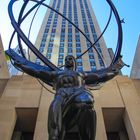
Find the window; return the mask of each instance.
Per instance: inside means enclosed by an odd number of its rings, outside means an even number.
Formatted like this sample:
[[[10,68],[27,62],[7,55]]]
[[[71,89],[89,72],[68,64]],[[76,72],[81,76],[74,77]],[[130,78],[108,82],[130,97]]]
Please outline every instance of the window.
[[[60,53],[64,53],[64,48],[60,48],[59,51]]]
[[[61,39],[64,39],[65,38],[65,34],[61,34]]]
[[[76,42],[76,47],[81,47],[80,42],[78,45]]]
[[[75,33],[79,33],[79,30],[75,29]]]
[[[45,33],[48,33],[49,31],[49,29],[45,29]]]
[[[61,31],[63,33],[65,33],[65,28],[62,28]]]
[[[55,33],[56,31],[57,30],[53,28],[52,31],[52,33]]]
[[[87,33],[89,32],[88,29],[88,28],[84,28],[86,34]]]
[[[76,57],[79,57],[81,54],[82,53],[76,53]]]
[[[92,33],[95,33],[95,30],[94,25],[90,25]]]
[[[76,42],[80,42],[80,38],[76,38]]]
[[[54,22],[57,22],[57,18],[56,19],[55,17]]]
[[[63,18],[62,21],[65,22],[66,22],[66,19]]]
[[[66,25],[64,24],[62,24],[62,28],[66,27]]]
[[[47,38],[48,34],[46,33],[44,33],[43,36],[43,38]]]
[[[90,36],[88,32],[86,35],[88,38],[89,40],[90,38]]]
[[[64,57],[64,55],[63,54],[59,54],[59,59],[63,59]]]
[[[91,66],[91,71],[95,71],[96,70],[96,66]]]
[[[50,42],[54,42],[54,38],[50,38]]]
[[[77,62],[77,66],[82,66],[82,62]]]
[[[72,27],[72,25],[70,24],[68,24],[68,27]]]
[[[66,39],[62,38],[61,37],[60,42],[64,42],[65,40]]]
[[[72,34],[70,32],[68,35],[68,38],[72,38]]]
[[[43,53],[44,49],[45,48],[40,47],[39,51],[42,53]]]
[[[72,28],[68,28],[68,32],[71,33],[72,33]]]
[[[62,66],[63,64],[63,59],[59,59],[58,62],[58,66]]]
[[[46,52],[51,53],[52,52],[52,48],[48,48],[48,51]]]
[[[72,43],[68,43],[68,47],[72,47]]]
[[[81,48],[76,48],[76,52],[79,53],[81,52]]]
[[[92,66],[96,66],[95,61],[90,61],[90,65]]]
[[[40,46],[40,47],[44,48],[45,47],[45,43],[42,42]]]
[[[53,47],[53,44],[49,43],[48,47],[50,48]]]
[[[51,37],[55,37],[55,33],[51,33]]]
[[[92,54],[90,54],[89,57],[90,59],[94,59],[94,55]]]
[[[51,54],[48,53],[46,57],[48,58],[46,59],[51,59]]]
[[[80,38],[80,35],[78,34],[75,35],[76,38]]]
[[[49,18],[52,18],[53,14],[50,14]]]
[[[46,23],[49,25],[52,23],[49,21]]]
[[[42,42],[46,42],[46,38],[42,38]]]
[[[36,60],[36,64],[40,64],[41,63],[40,59],[37,58]]]
[[[85,25],[88,23],[85,21],[82,23]]]
[[[104,64],[102,60],[100,58],[99,60],[100,66],[103,66],[104,68]]]
[[[92,53],[93,53],[93,50],[91,49],[87,52]]]
[[[68,48],[68,53],[72,53],[72,48]]]
[[[57,27],[57,25],[55,24],[53,24],[53,28]]]
[[[83,67],[81,66],[77,66],[77,71],[83,71]]]
[[[55,14],[55,18],[58,18],[58,14]]]
[[[97,39],[97,36],[95,32],[93,35],[94,41],[98,40]]]
[[[100,53],[102,53],[101,48],[97,47],[99,48],[97,48]]]
[[[68,38],[68,42],[72,42],[72,38]]]
[[[60,47],[64,47],[64,43],[60,43]]]

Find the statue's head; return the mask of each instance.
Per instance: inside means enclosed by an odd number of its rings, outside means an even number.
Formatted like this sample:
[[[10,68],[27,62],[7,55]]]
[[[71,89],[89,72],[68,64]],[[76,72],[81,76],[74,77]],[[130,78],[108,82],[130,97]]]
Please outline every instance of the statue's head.
[[[75,56],[69,55],[67,57],[66,55],[65,62],[65,68],[72,70],[76,70],[76,59],[73,57]]]

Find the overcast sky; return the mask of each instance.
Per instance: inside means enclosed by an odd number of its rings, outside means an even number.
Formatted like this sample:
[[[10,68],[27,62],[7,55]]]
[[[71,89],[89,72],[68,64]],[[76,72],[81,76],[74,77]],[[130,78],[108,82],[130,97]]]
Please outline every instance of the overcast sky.
[[[130,65],[131,66],[132,64],[135,51],[138,39],[138,37],[140,33],[140,15],[139,17],[140,9],[140,0],[113,0],[114,3],[118,10],[121,17],[125,19],[125,24],[123,24],[123,31],[124,37],[122,53],[124,62]],[[1,0],[0,5],[0,32],[4,46],[5,50],[9,47],[8,46],[9,40],[13,30],[9,19],[7,8],[9,0]],[[108,19],[109,13],[109,8],[105,0],[91,0],[91,3],[100,26],[101,30],[103,30]],[[107,31],[104,36],[106,43],[107,47],[109,48],[113,48],[114,52],[115,51],[117,35],[117,27],[113,17],[110,25]],[[46,10],[45,8],[41,8],[38,13],[36,17],[35,22],[32,28],[31,41],[34,43],[41,24]],[[16,18],[17,16],[23,0],[20,0],[15,4],[14,11]],[[22,26],[22,27],[26,33],[29,26],[29,22],[25,22],[30,20],[32,16],[31,14],[26,20]],[[126,75],[130,75],[130,72],[131,68],[125,68],[127,67],[123,68],[123,74]],[[18,44],[14,41],[13,46],[14,48]],[[49,3],[49,0],[46,0],[46,3]]]

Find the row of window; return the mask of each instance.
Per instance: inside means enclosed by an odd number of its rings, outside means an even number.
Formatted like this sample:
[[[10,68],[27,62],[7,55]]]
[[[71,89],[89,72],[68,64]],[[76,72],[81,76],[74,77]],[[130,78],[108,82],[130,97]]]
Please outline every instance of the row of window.
[[[75,30],[75,34],[76,48],[76,57],[79,57],[81,54],[82,53],[80,39],[80,34],[78,30],[76,28]],[[76,0],[75,2],[75,0],[73,1],[74,3],[74,22],[77,27],[78,27],[78,23],[79,25],[78,21],[77,8]],[[77,70],[82,71],[83,71],[83,67],[82,58],[78,58],[80,59],[77,59]]]
[[[51,11],[49,16],[48,21],[49,22],[46,22],[50,24],[47,24],[45,29],[42,39],[39,50],[42,54],[44,52],[45,44],[46,46],[46,41],[50,27],[52,17],[54,13],[55,12]],[[53,3],[52,8],[55,8],[56,4],[56,0],[54,0]],[[37,64],[40,64],[41,63],[40,59],[37,58],[36,61]]]
[[[52,55],[54,41],[56,30],[58,18],[58,14],[56,12],[55,14],[52,27],[51,34],[48,46],[47,51],[47,55],[45,56],[49,59],[51,59],[51,53]],[[59,11],[61,2],[61,0],[59,1],[58,2],[56,10]],[[52,22],[52,18],[53,18],[52,16],[50,17],[51,19]],[[49,23],[48,25],[50,25]],[[50,12],[50,14],[51,14],[51,13]]]
[[[93,21],[90,13],[88,5],[86,0],[84,0],[84,2],[86,9],[87,14],[89,22],[90,22],[90,27],[93,35],[94,41],[94,43],[97,39],[97,36],[94,25],[93,26]],[[102,50],[101,50],[99,42],[97,42],[96,47],[100,54],[102,55]],[[101,67],[104,67],[104,64],[100,57],[98,55],[99,62]]]
[[[59,51],[58,64],[59,67],[63,65],[64,53],[64,48],[65,34],[66,20],[64,19],[62,19],[62,23],[61,32],[60,40]],[[63,15],[66,16],[67,6],[67,0],[64,1]]]
[[[86,16],[84,11],[84,7],[82,1],[83,0],[79,0],[81,9],[82,17],[83,24],[85,33],[88,38],[90,39],[90,36],[87,23]],[[91,49],[88,51],[90,64],[91,70],[95,70],[96,68],[95,60],[94,57],[93,50]],[[87,48],[88,49],[89,48],[91,44],[86,40]]]

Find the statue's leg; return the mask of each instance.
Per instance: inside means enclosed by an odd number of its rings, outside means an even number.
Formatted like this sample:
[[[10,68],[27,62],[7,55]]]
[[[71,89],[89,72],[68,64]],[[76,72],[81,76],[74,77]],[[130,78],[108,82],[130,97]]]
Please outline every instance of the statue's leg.
[[[54,99],[50,106],[49,111],[48,122],[48,126],[49,140],[58,140],[58,137],[61,130],[62,124],[62,111],[61,107],[63,100],[61,96],[60,95],[56,95]]]
[[[81,111],[78,121],[79,131],[80,136],[81,140],[95,140],[96,130],[96,114],[95,110],[89,109],[85,109]]]

